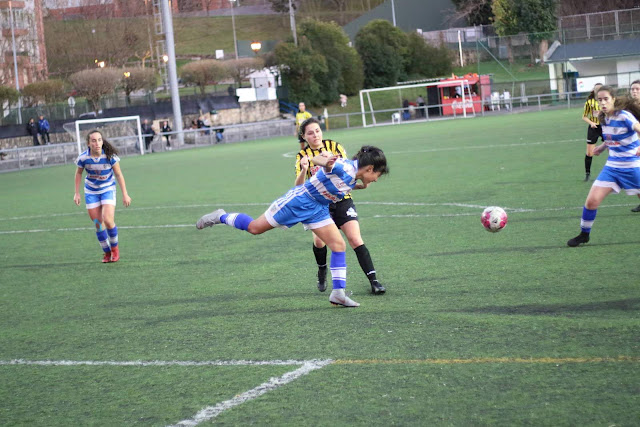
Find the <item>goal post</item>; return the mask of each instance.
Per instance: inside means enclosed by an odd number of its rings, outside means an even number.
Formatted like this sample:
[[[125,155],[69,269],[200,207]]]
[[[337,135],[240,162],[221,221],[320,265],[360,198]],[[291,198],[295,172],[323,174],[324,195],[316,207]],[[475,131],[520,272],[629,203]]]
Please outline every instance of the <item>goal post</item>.
[[[144,149],[141,125],[140,116],[121,116],[123,117],[103,118],[80,120],[75,120],[75,133],[79,155],[86,149],[86,145],[81,136],[81,132],[87,132],[87,129],[81,129],[82,126],[88,125],[92,125],[91,130],[95,128],[102,131],[107,127],[114,128],[109,135],[105,135],[105,138],[110,141],[114,141],[115,145],[120,145],[135,139],[135,145],[140,155],[144,155]],[[121,126],[117,127],[117,122],[121,122]]]
[[[424,113],[428,111],[428,107],[443,107],[443,101],[438,93],[438,104],[429,104],[427,94],[428,88],[441,86],[445,83],[441,81],[431,81],[421,83],[360,90],[359,94],[363,127],[402,122],[394,119],[405,109],[402,105],[404,99],[414,100],[419,96],[423,96],[425,100]],[[468,79],[446,80],[446,86],[459,88],[460,101],[453,106],[462,110],[461,115],[467,118],[467,109],[471,108],[475,116],[475,107],[467,90],[469,83]],[[428,114],[423,114],[423,118],[428,119]]]

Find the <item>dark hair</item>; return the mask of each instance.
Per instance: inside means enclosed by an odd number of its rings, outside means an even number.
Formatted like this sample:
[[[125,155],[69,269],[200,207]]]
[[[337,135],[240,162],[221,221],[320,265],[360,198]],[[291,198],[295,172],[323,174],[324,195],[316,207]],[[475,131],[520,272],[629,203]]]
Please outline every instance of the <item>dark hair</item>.
[[[594,84],[594,89],[592,89],[592,90],[588,96],[587,100],[588,99],[594,99],[596,97],[595,88],[596,86],[600,85],[601,87],[603,86],[602,83],[598,83]]]
[[[103,148],[105,152],[107,159],[111,159],[113,155],[117,155],[118,153],[117,149],[112,145],[105,139],[103,134],[97,129],[93,129],[95,130],[92,130],[87,134],[86,139],[87,145],[89,145],[90,139],[90,135],[96,133],[100,134],[103,140]]]
[[[320,121],[315,118],[311,117],[302,122],[299,129],[299,137],[303,137],[307,126],[313,123],[320,125]]]
[[[363,168],[372,164],[374,172],[379,172],[383,175],[388,174],[389,170],[386,158],[382,150],[373,146],[364,146],[351,158],[358,161],[358,168]]]
[[[631,82],[630,86],[634,85],[635,84],[640,84],[640,79],[636,80],[635,80]]]
[[[615,90],[609,86],[602,86],[597,92],[607,91],[614,99],[614,114],[622,110],[625,110],[632,114],[636,119],[640,120],[640,101],[634,99],[627,96],[616,96]],[[605,115],[602,111],[599,115],[600,122],[602,123]]]

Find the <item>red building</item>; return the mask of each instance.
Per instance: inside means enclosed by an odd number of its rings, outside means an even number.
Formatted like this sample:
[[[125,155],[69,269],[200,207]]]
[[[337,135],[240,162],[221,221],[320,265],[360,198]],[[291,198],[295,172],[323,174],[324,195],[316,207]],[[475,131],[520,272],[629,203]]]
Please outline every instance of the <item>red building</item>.
[[[21,88],[30,83],[47,78],[47,60],[44,39],[44,33],[42,0],[28,0],[16,1],[0,0],[0,84],[11,87],[15,87],[14,58],[14,52],[18,68],[18,81]],[[13,46],[13,39],[15,39],[15,53]]]

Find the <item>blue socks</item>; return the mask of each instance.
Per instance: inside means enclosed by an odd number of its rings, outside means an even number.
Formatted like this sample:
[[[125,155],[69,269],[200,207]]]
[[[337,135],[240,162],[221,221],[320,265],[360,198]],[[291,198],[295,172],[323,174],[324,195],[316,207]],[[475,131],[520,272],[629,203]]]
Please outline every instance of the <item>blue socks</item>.
[[[106,230],[105,229],[101,229],[101,230],[96,232],[96,235],[102,248],[105,253],[107,253],[111,251],[108,240],[108,235]]]
[[[118,244],[118,231],[117,226],[113,226],[115,227],[111,229],[107,229],[107,233],[109,237],[109,241],[110,245],[112,248],[117,246]]]
[[[590,233],[593,224],[597,213],[597,209],[589,209],[583,206],[583,211],[581,219],[581,231],[585,233]]]
[[[247,231],[249,225],[253,220],[253,218],[246,214],[242,213],[232,213],[230,214],[225,214],[220,217],[221,222],[241,230]]]
[[[346,252],[331,252],[330,268],[332,279],[333,289],[346,289]]]

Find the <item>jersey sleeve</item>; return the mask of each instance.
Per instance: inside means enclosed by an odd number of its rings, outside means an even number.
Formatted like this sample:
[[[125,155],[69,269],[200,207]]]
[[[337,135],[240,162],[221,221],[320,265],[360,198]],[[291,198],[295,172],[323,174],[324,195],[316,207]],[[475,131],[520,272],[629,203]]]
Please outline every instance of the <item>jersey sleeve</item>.
[[[82,156],[78,156],[78,157],[75,162],[76,166],[84,169],[85,165],[83,159],[82,161]]]
[[[120,161],[120,159],[116,154],[112,155],[111,159],[109,159],[109,161],[112,166]]]
[[[629,112],[625,110],[622,111],[622,116],[624,119],[626,126],[631,130],[633,130],[633,127],[638,121],[634,115]]]

